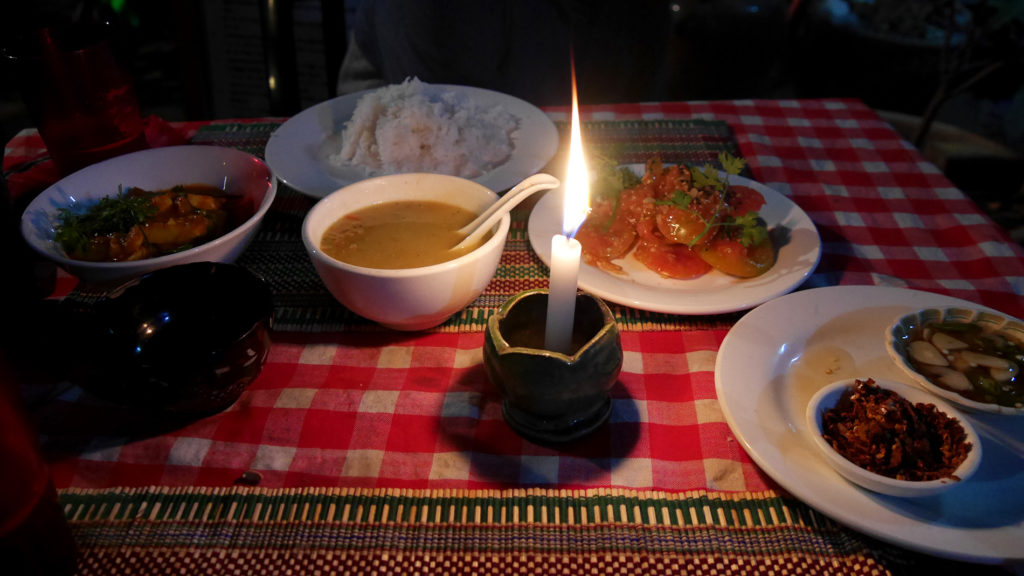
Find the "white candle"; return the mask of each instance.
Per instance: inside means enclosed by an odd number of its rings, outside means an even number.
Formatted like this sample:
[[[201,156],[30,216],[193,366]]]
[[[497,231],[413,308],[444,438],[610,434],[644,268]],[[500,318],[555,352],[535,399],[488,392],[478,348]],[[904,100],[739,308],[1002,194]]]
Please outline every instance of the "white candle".
[[[579,265],[580,267],[581,246],[578,240],[559,234],[552,237],[547,318],[545,337],[545,349],[568,354],[572,352],[571,348]]]
[[[572,338],[578,277],[580,265],[581,244],[573,237],[589,212],[589,176],[582,150],[575,76],[573,68],[572,85],[572,113],[569,158],[566,183],[563,189],[563,234],[552,236],[548,304],[545,335],[545,349],[566,354],[572,354]]]

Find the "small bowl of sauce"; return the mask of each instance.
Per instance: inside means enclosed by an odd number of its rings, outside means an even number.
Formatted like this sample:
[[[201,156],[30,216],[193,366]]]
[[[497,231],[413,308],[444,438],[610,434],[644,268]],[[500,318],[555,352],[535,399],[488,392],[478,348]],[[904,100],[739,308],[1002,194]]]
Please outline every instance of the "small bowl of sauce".
[[[886,343],[889,354],[922,388],[966,410],[1011,415],[1024,416],[1024,322],[993,312],[968,308],[952,307],[923,309],[900,317],[886,332]]]

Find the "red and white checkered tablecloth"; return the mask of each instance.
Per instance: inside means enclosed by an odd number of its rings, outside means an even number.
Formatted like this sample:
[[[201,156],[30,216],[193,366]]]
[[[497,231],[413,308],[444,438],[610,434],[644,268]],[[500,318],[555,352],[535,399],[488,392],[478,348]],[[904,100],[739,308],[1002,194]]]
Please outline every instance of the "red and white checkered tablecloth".
[[[96,400],[72,386],[37,412],[58,487],[231,485],[246,471],[258,471],[265,487],[332,486],[398,488],[627,488],[681,492],[690,490],[755,491],[773,488],[729,431],[716,397],[713,371],[717,351],[729,327],[712,327],[681,330],[623,330],[624,363],[609,424],[581,442],[559,448],[538,446],[515,435],[502,420],[499,396],[481,367],[482,332],[403,334],[384,332],[276,332],[270,357],[260,377],[231,409],[199,420],[171,425]],[[804,287],[849,284],[900,286],[952,295],[1024,317],[1024,251],[873,111],[856,100],[755,100],[596,106],[582,109],[582,121],[704,118],[727,122],[754,178],[794,200],[816,223],[823,242],[822,262]],[[44,152],[37,135],[27,131],[7,144],[4,167],[14,189],[37,168],[12,173]],[[546,109],[556,122],[568,120],[568,109]]]

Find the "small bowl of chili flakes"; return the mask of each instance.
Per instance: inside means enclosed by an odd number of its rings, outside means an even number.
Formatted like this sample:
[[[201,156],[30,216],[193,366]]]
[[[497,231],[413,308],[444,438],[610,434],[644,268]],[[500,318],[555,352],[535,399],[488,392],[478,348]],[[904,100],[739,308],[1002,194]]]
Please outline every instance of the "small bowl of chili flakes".
[[[825,386],[812,397],[806,412],[807,423],[813,440],[833,468],[846,479],[868,490],[897,497],[918,497],[934,495],[952,488],[971,477],[980,463],[982,452],[979,437],[968,421],[950,405],[918,388],[893,381],[855,378],[838,381]]]

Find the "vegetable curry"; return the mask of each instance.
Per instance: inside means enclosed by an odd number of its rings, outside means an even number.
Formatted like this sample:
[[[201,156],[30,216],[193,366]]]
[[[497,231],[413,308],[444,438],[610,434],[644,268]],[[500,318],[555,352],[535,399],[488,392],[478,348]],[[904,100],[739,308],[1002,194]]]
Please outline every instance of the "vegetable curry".
[[[188,184],[157,191],[149,191],[135,187],[120,191],[117,195],[104,198],[84,212],[76,213],[69,209],[61,210],[55,238],[69,257],[78,260],[102,262],[137,260],[155,257],[188,249],[226,234],[253,213],[241,197],[228,194],[216,187],[200,184]]]

